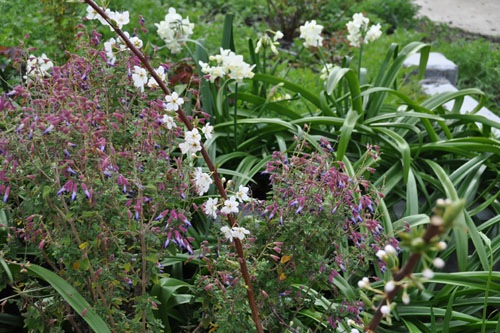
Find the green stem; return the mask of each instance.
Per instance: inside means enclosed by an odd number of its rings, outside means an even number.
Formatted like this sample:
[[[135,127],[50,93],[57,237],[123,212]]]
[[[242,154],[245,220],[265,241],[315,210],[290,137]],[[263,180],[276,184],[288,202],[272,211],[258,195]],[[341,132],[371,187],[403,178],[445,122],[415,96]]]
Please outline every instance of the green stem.
[[[234,143],[234,151],[237,151],[238,146],[237,127],[237,110],[238,90],[238,83],[235,83],[235,91],[234,106],[233,119],[233,123],[234,129],[233,127]]]
[[[359,57],[358,62],[358,81],[359,79],[361,84],[361,65],[362,61],[363,47],[363,42],[361,42],[360,47]]]

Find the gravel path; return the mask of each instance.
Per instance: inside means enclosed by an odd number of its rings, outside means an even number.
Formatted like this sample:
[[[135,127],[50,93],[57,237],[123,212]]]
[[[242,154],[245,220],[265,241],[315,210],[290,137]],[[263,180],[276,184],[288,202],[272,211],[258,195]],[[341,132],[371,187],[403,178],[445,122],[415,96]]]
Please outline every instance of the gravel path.
[[[426,17],[435,22],[448,24],[449,26],[459,28],[468,32],[499,38],[500,38],[500,0],[413,0],[413,2],[420,6],[419,14]]]

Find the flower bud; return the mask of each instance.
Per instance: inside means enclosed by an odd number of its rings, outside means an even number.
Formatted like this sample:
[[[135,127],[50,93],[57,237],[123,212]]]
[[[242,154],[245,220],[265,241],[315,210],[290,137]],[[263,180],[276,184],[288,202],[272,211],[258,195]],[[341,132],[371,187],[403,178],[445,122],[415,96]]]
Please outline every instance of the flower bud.
[[[395,285],[394,281],[391,280],[386,283],[384,289],[386,293],[391,292],[395,289],[396,285]]]
[[[427,279],[432,279],[434,277],[434,273],[431,269],[427,268],[422,271],[422,273],[423,277]]]
[[[446,249],[447,247],[447,243],[443,241],[441,241],[437,243],[436,246],[437,250],[442,251]]]
[[[438,257],[434,259],[433,262],[434,267],[435,267],[439,269],[443,268],[445,265],[445,264],[444,260]]]
[[[380,311],[384,317],[390,314],[390,307],[386,305],[383,305],[380,310]]]

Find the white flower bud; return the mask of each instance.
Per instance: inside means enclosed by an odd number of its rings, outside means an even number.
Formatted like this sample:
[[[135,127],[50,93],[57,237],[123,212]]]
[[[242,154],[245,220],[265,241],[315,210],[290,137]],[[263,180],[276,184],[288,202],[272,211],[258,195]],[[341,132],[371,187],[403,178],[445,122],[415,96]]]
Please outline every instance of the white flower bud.
[[[407,292],[405,291],[402,296],[402,300],[404,304],[408,305],[410,302],[410,298]]]
[[[394,254],[396,253],[396,249],[391,245],[389,244],[385,246],[384,249],[387,254]]]
[[[439,269],[443,268],[445,265],[445,264],[444,260],[438,257],[434,259],[433,262],[434,267],[435,267]]]
[[[381,307],[380,311],[384,317],[390,314],[390,307],[386,305],[385,305]]]
[[[435,226],[439,226],[443,225],[443,218],[439,216],[435,215],[431,217],[430,222],[431,224]]]
[[[427,268],[422,271],[422,273],[423,277],[427,279],[432,279],[434,277],[434,273],[431,269]]]
[[[362,289],[367,289],[370,285],[369,279],[367,277],[363,277],[363,279],[359,281],[358,282],[358,287]]]
[[[445,250],[447,247],[447,243],[443,241],[441,241],[436,244],[436,248],[441,251]]]
[[[376,256],[381,260],[385,259],[383,258],[388,254],[383,250],[379,250],[376,252]]]
[[[396,286],[394,282],[394,281],[391,280],[386,283],[384,288],[385,292],[390,292],[394,290]]]

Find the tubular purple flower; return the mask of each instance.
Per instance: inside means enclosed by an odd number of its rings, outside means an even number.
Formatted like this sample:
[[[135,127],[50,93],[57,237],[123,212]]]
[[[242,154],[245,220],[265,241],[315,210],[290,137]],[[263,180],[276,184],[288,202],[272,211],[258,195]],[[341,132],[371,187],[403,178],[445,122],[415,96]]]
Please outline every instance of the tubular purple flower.
[[[169,210],[168,209],[163,211],[155,218],[155,221],[161,220],[162,219],[168,214]]]
[[[47,135],[48,134],[54,129],[54,125],[51,124],[44,130],[43,135]]]
[[[91,200],[92,196],[90,191],[88,189],[86,185],[87,184],[82,183],[81,186],[84,192],[86,197],[87,197],[87,199]]]
[[[78,185],[77,183],[73,183],[72,189],[72,193],[71,200],[74,201],[76,200]]]
[[[10,192],[10,186],[7,186],[4,193],[3,200],[4,203],[7,202]]]

